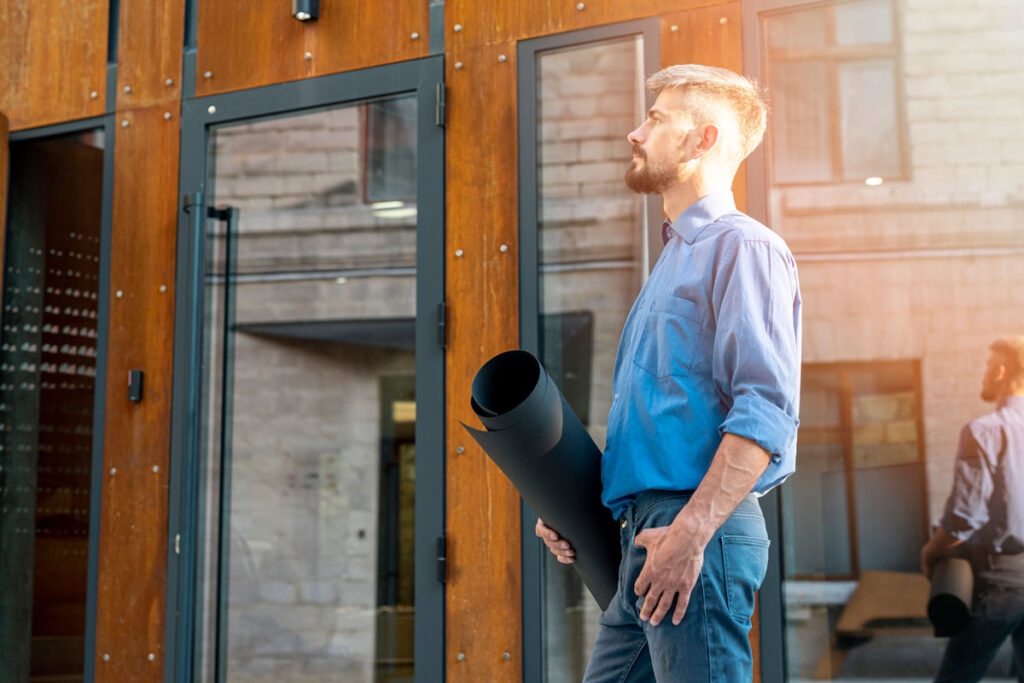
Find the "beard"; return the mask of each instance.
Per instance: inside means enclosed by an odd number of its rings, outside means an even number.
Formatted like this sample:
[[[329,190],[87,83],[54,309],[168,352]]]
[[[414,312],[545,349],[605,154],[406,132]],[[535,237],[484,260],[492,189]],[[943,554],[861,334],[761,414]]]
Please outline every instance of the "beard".
[[[684,161],[681,155],[674,163],[666,163],[661,165],[649,164],[645,153],[636,147],[632,150],[636,156],[625,175],[626,186],[632,191],[643,194],[662,194],[674,184],[680,181],[680,167]]]

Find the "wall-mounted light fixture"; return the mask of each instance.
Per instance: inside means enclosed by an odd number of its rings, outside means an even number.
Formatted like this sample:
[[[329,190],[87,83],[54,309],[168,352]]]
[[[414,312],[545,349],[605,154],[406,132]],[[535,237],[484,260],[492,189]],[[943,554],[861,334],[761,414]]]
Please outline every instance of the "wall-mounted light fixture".
[[[303,22],[317,19],[319,15],[319,0],[292,0],[293,9],[292,13],[294,18]]]

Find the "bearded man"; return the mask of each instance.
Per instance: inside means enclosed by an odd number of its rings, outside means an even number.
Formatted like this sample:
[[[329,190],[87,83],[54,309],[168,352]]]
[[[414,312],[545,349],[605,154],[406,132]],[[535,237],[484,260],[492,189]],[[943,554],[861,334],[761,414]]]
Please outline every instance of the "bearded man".
[[[963,427],[954,468],[953,486],[939,526],[921,553],[922,571],[930,578],[935,561],[947,553],[970,559],[975,579],[971,618],[964,630],[949,640],[936,679],[938,683],[969,683],[982,680],[999,647],[1008,638],[1012,638],[1018,680],[1024,680],[1024,575],[1024,386],[1024,337],[1012,336],[993,342],[982,384],[981,399],[997,404],[994,412],[971,421]]]
[[[627,317],[617,352],[605,450],[602,459],[603,501],[620,523],[623,555],[617,593],[601,617],[598,635],[585,678],[587,682],[751,681],[753,661],[748,636],[757,591],[766,572],[769,543],[758,498],[794,472],[800,372],[800,297],[795,261],[783,240],[764,225],[737,210],[730,189],[740,163],[759,145],[766,127],[767,107],[755,83],[728,70],[699,65],[680,65],[663,69],[645,83],[658,96],[645,121],[627,136],[634,154],[625,182],[635,192],[661,195],[666,219],[662,227],[663,251]],[[572,563],[574,550],[539,519],[535,531],[562,563]]]

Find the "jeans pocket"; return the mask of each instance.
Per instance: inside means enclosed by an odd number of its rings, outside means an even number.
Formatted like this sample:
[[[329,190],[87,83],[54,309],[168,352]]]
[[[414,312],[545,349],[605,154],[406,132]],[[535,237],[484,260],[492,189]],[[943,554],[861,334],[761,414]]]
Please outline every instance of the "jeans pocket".
[[[768,553],[770,542],[764,538],[741,536],[730,536],[722,535],[721,540],[724,573],[725,577],[727,606],[732,618],[741,623],[747,623],[753,615],[755,594],[763,581],[767,569]]]

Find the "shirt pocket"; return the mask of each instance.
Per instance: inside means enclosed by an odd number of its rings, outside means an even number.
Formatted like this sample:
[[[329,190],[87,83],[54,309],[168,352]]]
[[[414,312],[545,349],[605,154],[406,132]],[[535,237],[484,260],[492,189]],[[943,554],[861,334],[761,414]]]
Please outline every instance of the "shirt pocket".
[[[633,362],[648,373],[659,379],[685,374],[698,366],[703,356],[701,345],[705,308],[700,304],[691,300],[669,295],[653,298],[642,327]]]

